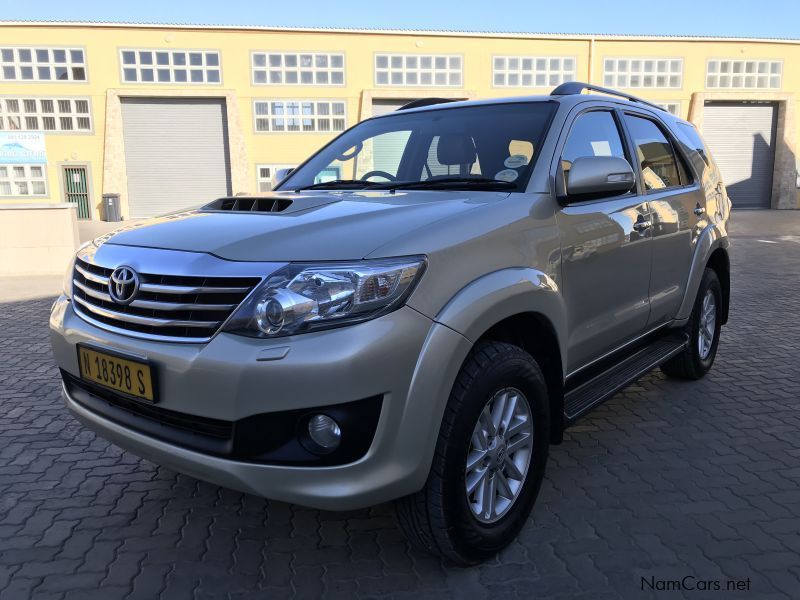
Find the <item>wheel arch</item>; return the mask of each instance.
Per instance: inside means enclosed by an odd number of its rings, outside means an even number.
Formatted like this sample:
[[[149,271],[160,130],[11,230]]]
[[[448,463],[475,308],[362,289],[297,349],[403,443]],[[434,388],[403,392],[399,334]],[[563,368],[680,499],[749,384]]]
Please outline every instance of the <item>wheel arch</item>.
[[[696,296],[699,288],[703,273],[707,267],[714,269],[720,279],[724,294],[723,323],[727,321],[730,292],[730,270],[728,254],[729,241],[726,231],[720,225],[712,224],[705,228],[698,238],[696,244],[682,302],[676,317],[677,321],[684,322],[690,317]]]
[[[564,429],[563,414],[564,372],[559,349],[558,338],[552,323],[542,313],[526,312],[509,316],[493,325],[481,335],[476,344],[485,341],[497,341],[509,343],[521,348],[534,358],[542,371],[547,385],[550,413],[550,439],[553,444],[561,444]]]
[[[503,341],[517,345],[533,356],[542,370],[547,383],[551,414],[551,442],[561,442],[563,431],[563,394],[566,329],[566,313],[560,291],[555,281],[546,274],[535,269],[520,267],[505,269],[487,274],[465,286],[440,312],[434,320],[460,333],[474,345],[483,340]]]

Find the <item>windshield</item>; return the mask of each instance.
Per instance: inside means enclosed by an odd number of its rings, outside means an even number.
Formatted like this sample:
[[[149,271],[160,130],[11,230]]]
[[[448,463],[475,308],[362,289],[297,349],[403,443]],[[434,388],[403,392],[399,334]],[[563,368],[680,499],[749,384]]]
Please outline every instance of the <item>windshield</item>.
[[[530,175],[535,154],[555,106],[547,101],[470,106],[415,112],[398,112],[388,116],[367,120],[345,132],[296,170],[277,188],[281,190],[391,188],[411,187],[438,189],[502,189],[522,192]]]

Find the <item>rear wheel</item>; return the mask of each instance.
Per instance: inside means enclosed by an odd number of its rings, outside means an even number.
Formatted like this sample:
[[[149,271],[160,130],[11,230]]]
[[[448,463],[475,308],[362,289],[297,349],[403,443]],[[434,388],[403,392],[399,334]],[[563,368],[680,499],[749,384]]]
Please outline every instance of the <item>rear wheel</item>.
[[[429,477],[424,488],[419,492],[397,501],[396,510],[399,524],[413,544],[459,564],[474,564],[491,557],[510,543],[527,521],[543,479],[549,444],[549,417],[547,391],[541,370],[532,357],[517,346],[498,342],[484,342],[475,347],[458,376],[446,408]]]
[[[703,377],[710,369],[714,362],[720,338],[722,309],[722,293],[718,277],[714,271],[707,268],[704,272],[695,302],[692,314],[684,329],[690,340],[689,344],[682,353],[672,358],[661,366],[662,371],[670,377],[693,380]]]

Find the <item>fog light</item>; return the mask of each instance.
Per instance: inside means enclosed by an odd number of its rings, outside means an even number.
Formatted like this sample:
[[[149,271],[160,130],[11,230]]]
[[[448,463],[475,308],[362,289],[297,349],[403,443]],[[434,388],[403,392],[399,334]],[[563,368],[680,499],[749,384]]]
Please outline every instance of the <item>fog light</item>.
[[[310,439],[316,444],[325,452],[331,452],[337,448],[341,441],[341,431],[339,426],[334,419],[326,415],[319,414],[312,417],[308,423],[308,431]]]

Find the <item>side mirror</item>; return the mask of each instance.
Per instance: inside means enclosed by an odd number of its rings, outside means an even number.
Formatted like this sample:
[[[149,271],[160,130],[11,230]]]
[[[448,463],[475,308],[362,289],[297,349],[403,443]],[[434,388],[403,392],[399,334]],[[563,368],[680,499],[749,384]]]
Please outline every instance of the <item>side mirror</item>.
[[[573,162],[565,177],[566,199],[585,199],[616,195],[630,191],[635,184],[635,177],[631,165],[624,158],[609,156],[588,156],[578,158]]]
[[[287,178],[294,170],[294,168],[281,168],[276,170],[273,177],[272,186],[273,188]]]

